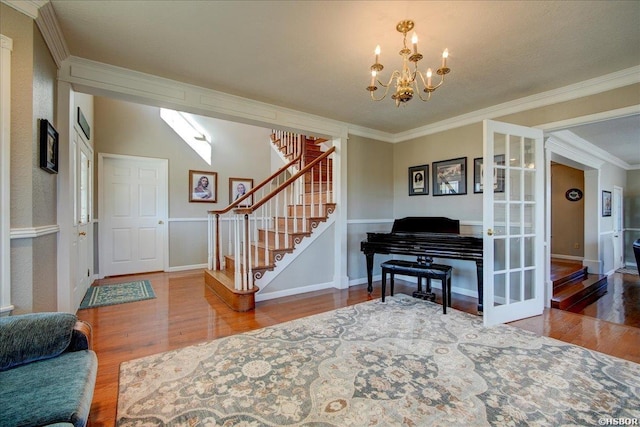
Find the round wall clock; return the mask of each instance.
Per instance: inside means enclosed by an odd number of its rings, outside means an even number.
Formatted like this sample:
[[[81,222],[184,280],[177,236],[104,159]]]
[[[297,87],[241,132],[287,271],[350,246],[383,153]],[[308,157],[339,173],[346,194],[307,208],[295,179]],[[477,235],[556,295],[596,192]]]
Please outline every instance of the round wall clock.
[[[566,199],[573,202],[581,200],[583,196],[583,192],[579,189],[575,188],[570,188],[572,189],[567,190],[565,194]]]

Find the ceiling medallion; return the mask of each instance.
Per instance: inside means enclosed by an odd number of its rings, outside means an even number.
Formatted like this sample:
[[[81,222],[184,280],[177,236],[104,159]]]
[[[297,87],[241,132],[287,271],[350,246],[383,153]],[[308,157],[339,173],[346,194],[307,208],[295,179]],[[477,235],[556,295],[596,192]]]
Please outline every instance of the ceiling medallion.
[[[441,67],[436,70],[436,74],[440,76],[440,81],[435,87],[432,83],[432,69],[428,68],[424,75],[418,70],[418,63],[424,56],[418,52],[417,42],[418,38],[414,31],[412,41],[412,50],[407,47],[407,42],[406,37],[408,32],[414,28],[414,22],[410,20],[403,20],[398,23],[396,27],[397,31],[403,34],[403,48],[398,52],[402,58],[402,65],[401,70],[394,70],[390,78],[386,84],[379,80],[378,75],[385,67],[379,62],[380,54],[380,46],[378,45],[375,50],[375,63],[370,67],[371,71],[371,80],[370,84],[367,88],[371,95],[372,100],[379,101],[385,98],[394,80],[396,89],[391,98],[395,100],[396,106],[403,104],[411,100],[416,92],[421,101],[428,101],[432,93],[444,83],[444,76],[450,72],[450,68],[447,67],[448,49],[445,49],[442,55]],[[374,92],[378,89],[376,83],[385,88],[383,96],[379,98],[374,97]],[[419,81],[422,81],[422,92],[419,87]],[[410,62],[413,62],[413,70],[410,69]],[[421,92],[427,93],[425,98]]]

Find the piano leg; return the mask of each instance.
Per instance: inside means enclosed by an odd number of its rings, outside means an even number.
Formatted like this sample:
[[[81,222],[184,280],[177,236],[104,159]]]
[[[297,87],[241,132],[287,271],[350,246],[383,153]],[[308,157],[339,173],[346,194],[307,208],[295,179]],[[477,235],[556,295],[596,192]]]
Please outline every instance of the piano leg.
[[[373,290],[372,283],[372,274],[374,259],[374,253],[369,254],[368,252],[367,254],[365,254],[366,259],[367,271],[368,287],[367,289],[369,294],[371,294]]]
[[[476,263],[477,270],[478,296],[478,313],[480,316],[483,312],[483,262],[479,259]]]

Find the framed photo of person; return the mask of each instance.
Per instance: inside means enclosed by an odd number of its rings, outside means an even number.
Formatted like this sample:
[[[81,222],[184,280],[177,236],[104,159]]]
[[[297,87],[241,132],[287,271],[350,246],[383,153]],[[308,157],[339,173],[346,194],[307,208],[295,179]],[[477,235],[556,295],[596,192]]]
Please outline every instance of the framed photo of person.
[[[249,178],[229,178],[229,205],[239,200],[248,193],[253,187],[253,179]],[[241,201],[237,206],[240,207],[250,207],[253,203],[253,195],[250,195],[249,197]]]
[[[58,145],[59,137],[57,132],[49,121],[45,119],[40,119],[40,167],[51,174],[58,174]]]
[[[467,193],[466,182],[467,158],[463,157],[444,161],[433,162],[433,168],[432,172],[433,176],[433,196],[454,195],[462,195]]]
[[[205,171],[189,170],[189,202],[196,202],[213,203],[217,202],[217,172]]]
[[[474,193],[483,193],[483,181],[484,173],[483,158],[474,158],[474,185],[473,189]],[[494,168],[493,179],[493,185],[494,193],[504,192],[505,184],[505,169],[498,169]],[[504,155],[494,155],[494,165],[505,165],[505,159]]]
[[[429,165],[421,165],[419,166],[415,166],[409,167],[408,172],[408,182],[409,196],[420,195],[429,195]]]

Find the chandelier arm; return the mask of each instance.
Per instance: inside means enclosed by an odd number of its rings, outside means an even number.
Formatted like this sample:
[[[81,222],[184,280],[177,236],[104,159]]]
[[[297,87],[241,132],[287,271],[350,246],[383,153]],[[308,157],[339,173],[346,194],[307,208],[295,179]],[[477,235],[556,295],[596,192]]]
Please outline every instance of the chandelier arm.
[[[383,96],[379,98],[376,98],[373,91],[370,92],[372,100],[376,101],[380,101],[384,99],[387,95],[394,79],[395,78],[400,78],[400,74],[396,69],[392,74],[387,84],[382,83],[378,78],[377,82],[380,86],[385,88],[385,90]]]
[[[425,90],[427,93],[428,94],[426,98],[423,97],[421,93],[422,93],[418,86],[419,86],[416,79],[415,84],[416,91],[420,99],[425,102],[430,100],[432,91],[427,91]],[[421,75],[421,78],[423,81],[424,86],[427,87],[427,86],[428,85],[424,84],[424,80]]]

